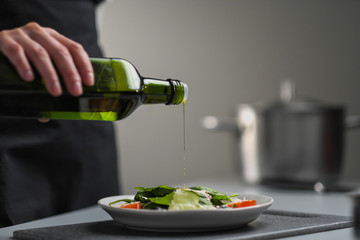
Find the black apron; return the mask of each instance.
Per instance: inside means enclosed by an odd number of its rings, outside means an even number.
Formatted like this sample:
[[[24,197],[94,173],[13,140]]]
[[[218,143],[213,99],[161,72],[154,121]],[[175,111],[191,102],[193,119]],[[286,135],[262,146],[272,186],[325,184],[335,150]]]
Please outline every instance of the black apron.
[[[52,120],[47,123],[41,123],[37,120],[11,119],[0,118],[0,222],[2,226],[21,223],[96,204],[98,199],[107,196],[119,194],[115,142],[113,124],[108,122]],[[60,33],[82,44],[90,56],[101,56],[101,51],[97,44],[97,40],[94,11],[96,6],[96,1],[86,0],[1,0],[0,7],[0,30],[13,28],[22,26],[29,22],[33,21],[56,30]]]

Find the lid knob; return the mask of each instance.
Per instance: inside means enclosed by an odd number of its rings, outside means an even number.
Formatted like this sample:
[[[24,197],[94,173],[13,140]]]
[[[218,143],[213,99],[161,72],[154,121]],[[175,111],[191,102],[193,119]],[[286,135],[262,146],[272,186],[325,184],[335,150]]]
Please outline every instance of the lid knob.
[[[295,99],[296,93],[295,82],[290,79],[286,79],[281,83],[280,90],[280,98],[282,102],[287,103],[288,103],[294,100]]]

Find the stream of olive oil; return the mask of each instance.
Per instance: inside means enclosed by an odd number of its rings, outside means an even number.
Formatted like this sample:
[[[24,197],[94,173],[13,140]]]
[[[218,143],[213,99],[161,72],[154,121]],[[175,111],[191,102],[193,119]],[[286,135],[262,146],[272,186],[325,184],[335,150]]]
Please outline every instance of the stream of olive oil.
[[[184,101],[183,104],[183,158],[184,170],[183,168],[184,172],[184,180],[185,182],[186,170],[186,126],[185,121],[186,123],[185,112],[185,102],[187,101]],[[186,188],[186,184],[184,182],[184,188]]]

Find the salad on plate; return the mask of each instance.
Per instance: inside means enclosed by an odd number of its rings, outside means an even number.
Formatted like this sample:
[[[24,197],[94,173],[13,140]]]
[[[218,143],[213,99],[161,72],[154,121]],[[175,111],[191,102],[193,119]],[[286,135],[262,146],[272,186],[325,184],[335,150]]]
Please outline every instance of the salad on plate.
[[[191,210],[204,209],[208,210],[215,209],[227,209],[248,207],[256,205],[256,200],[252,199],[247,199],[244,197],[239,196],[239,194],[228,195],[211,188],[202,186],[184,187],[184,188],[162,185],[157,187],[135,187],[138,191],[133,198],[118,199],[109,203],[109,206],[117,208],[128,209],[144,209],[167,210],[171,211],[180,210]]]

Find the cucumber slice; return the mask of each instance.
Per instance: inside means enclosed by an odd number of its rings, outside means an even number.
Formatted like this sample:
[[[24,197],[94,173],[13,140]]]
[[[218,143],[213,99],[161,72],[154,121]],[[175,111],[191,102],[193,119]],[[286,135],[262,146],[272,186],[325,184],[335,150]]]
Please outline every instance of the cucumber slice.
[[[169,210],[186,210],[199,209],[201,208],[199,204],[200,197],[195,193],[191,191],[187,191],[187,190],[181,188],[176,190],[170,205],[169,206]]]

